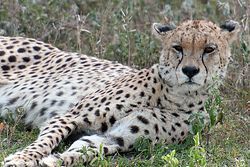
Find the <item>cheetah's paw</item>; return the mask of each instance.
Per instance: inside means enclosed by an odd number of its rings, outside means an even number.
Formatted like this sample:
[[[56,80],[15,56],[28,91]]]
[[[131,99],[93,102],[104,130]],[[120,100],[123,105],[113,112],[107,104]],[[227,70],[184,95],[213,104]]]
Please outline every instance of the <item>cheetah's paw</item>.
[[[37,165],[36,161],[33,161],[29,159],[30,158],[24,156],[20,153],[15,153],[17,154],[12,154],[7,157],[7,159],[6,157],[2,163],[2,166],[5,167],[27,167],[25,166],[32,167],[36,167]]]
[[[45,157],[41,160],[39,164],[41,165],[39,166],[46,167],[60,167],[62,163],[62,161],[59,156],[60,155],[54,154],[56,155],[50,155],[46,157]]]

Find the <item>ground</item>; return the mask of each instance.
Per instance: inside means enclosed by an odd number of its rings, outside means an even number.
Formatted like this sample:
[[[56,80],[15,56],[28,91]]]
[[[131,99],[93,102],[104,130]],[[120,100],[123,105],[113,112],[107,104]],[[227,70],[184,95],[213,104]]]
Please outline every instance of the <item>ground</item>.
[[[158,43],[152,39],[149,30],[150,24],[150,20],[157,20],[161,19],[166,15],[171,16],[171,12],[182,19],[186,16],[198,17],[203,16],[215,21],[226,19],[226,12],[231,12],[230,14],[244,24],[246,23],[243,7],[235,2],[230,2],[231,7],[235,9],[234,11],[227,10],[224,4],[216,6],[212,3],[208,7],[204,4],[195,2],[193,6],[200,6],[202,10],[198,10],[191,13],[187,10],[178,11],[178,2],[170,4],[173,10],[169,10],[169,6],[162,2],[155,4],[147,4],[151,2],[137,2],[127,4],[124,2],[119,3],[110,1],[107,5],[96,1],[87,1],[87,10],[84,4],[77,3],[78,11],[66,2],[55,1],[50,4],[54,9],[47,8],[48,11],[35,4],[28,4],[26,0],[19,4],[17,3],[12,6],[6,2],[2,5],[1,13],[4,17],[0,17],[1,24],[4,28],[0,31],[6,35],[23,35],[47,41],[62,49],[82,52],[99,57],[117,60],[123,63],[134,66],[148,66],[157,61],[158,57],[154,57],[160,49]],[[224,118],[223,124],[218,126],[211,132],[208,146],[206,148],[206,135],[203,136],[202,143],[207,152],[207,166],[238,166],[249,163],[249,111],[247,111],[247,102],[250,98],[249,91],[249,72],[247,71],[249,60],[249,29],[245,28],[242,37],[235,46],[233,52],[233,60],[230,67],[229,76],[225,84],[221,89],[222,90]],[[153,148],[149,145],[138,144],[138,149],[142,152],[141,154],[119,155],[102,160],[99,156],[93,164],[94,167],[98,163],[103,166],[108,166],[106,161],[111,161],[114,165],[125,166],[136,166],[140,165],[149,166],[153,163],[156,166],[162,166],[163,162],[161,157],[173,149],[177,151],[176,155],[183,167],[189,162],[189,149],[193,143],[187,141],[185,149],[176,146],[172,146],[165,150],[157,146]],[[15,152],[17,148],[27,145],[30,141],[30,137],[34,139],[37,134],[36,131],[26,132],[21,132],[22,126],[10,124],[10,127],[5,128],[1,134],[0,139],[1,141],[0,146],[4,151],[1,150],[0,161],[10,153]],[[50,15],[50,22],[46,20],[48,15]],[[62,144],[59,149],[64,149]],[[131,161],[127,161],[128,155]],[[104,11],[103,5],[107,6]],[[68,23],[67,19],[73,21]]]

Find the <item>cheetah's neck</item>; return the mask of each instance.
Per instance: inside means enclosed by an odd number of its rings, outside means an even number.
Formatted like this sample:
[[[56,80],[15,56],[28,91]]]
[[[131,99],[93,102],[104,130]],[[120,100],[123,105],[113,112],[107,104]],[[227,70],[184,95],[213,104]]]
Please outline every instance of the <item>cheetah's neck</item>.
[[[151,89],[155,89],[155,93],[153,92],[149,92],[152,93],[152,97],[150,100],[150,106],[157,107],[167,108],[173,110],[177,110],[181,112],[189,113],[198,112],[202,112],[204,111],[204,107],[205,101],[208,97],[208,93],[206,89],[194,91],[189,91],[185,93],[178,91],[178,87],[169,85],[160,75],[158,70],[158,66],[157,64],[149,68],[150,72],[149,76],[151,76],[152,80],[150,81],[151,85]]]

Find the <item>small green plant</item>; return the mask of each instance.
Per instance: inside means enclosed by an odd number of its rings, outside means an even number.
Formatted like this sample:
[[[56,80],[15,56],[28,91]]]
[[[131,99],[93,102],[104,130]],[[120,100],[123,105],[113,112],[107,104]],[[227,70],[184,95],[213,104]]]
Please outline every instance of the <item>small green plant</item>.
[[[179,160],[175,157],[176,151],[174,150],[172,151],[168,154],[164,156],[162,156],[162,158],[167,164],[163,166],[165,167],[169,167],[167,166],[172,167],[178,167],[179,163]]]
[[[191,123],[191,127],[190,132],[193,136],[194,135],[198,133],[200,133],[204,130],[205,126],[205,118],[203,114],[199,113],[195,113],[191,115],[189,119],[190,123]]]
[[[200,145],[200,134],[198,133],[193,137],[195,145],[194,146],[190,148],[189,153],[189,167],[205,167],[206,165],[206,152],[204,148]]]
[[[212,97],[207,100],[205,104],[206,111],[208,112],[210,120],[210,126],[209,124],[210,128],[211,128],[215,126],[217,122],[222,122],[223,116],[223,112],[221,111],[222,99],[221,95],[220,94],[220,90],[219,92],[218,88],[213,88],[210,93]]]
[[[99,148],[99,151],[95,157],[94,155],[94,157],[89,164],[93,166],[108,167],[109,165],[109,161],[105,158],[103,150],[103,144],[101,144]]]

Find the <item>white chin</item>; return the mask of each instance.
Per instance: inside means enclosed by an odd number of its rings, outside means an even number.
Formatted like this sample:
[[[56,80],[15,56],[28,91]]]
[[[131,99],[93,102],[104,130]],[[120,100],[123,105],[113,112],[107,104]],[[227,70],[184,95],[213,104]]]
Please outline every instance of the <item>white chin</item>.
[[[193,84],[185,83],[181,85],[181,87],[184,91],[188,92],[187,91],[193,92],[191,91],[195,91],[201,88],[201,85],[197,84]]]

